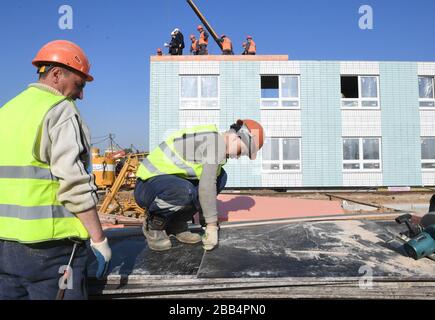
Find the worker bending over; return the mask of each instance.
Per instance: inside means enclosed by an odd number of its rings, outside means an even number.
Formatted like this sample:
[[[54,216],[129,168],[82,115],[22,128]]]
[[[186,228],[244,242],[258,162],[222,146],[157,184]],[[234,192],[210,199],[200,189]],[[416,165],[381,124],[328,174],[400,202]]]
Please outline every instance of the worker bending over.
[[[199,43],[195,36],[194,35],[190,35],[191,44],[190,51],[191,55],[198,55],[199,51]]]
[[[0,191],[0,299],[55,299],[60,288],[61,271],[70,271],[62,282],[67,288],[64,292],[64,299],[87,299],[87,252],[85,241],[91,236],[90,244],[98,263],[97,277],[102,277],[107,270],[111,255],[111,251],[97,215],[97,189],[90,168],[90,134],[80,115],[74,101],[83,98],[83,90],[87,82],[92,81],[88,59],[80,47],[68,41],[58,40],[46,44],[37,54],[32,63],[38,68],[39,80],[0,108]]]
[[[221,36],[220,40],[222,44],[222,54],[225,55],[232,55],[234,54],[233,49],[232,42],[225,34],[221,35]]]
[[[199,48],[198,55],[208,55],[208,48],[207,50],[208,44],[208,40],[209,36],[202,26],[203,25],[198,25],[197,30],[198,30],[200,34],[199,41]]]
[[[249,35],[248,35],[245,49],[245,53],[243,54],[250,55],[256,55],[256,45],[251,36]]]
[[[173,234],[177,240],[184,243],[193,244],[202,241],[205,250],[211,250],[218,244],[218,229],[217,196],[225,187],[227,176],[223,168],[228,158],[238,158],[244,154],[254,160],[258,151],[263,146],[264,136],[262,125],[253,120],[238,120],[229,130],[221,134],[215,125],[203,125],[181,130],[173,134],[150,153],[148,157],[140,164],[137,174],[137,182],[134,194],[137,204],[147,210],[147,217],[143,226],[143,232],[147,240],[149,248],[156,251],[163,251],[171,248],[171,242],[168,236]],[[187,222],[191,220],[193,215],[198,212],[202,213],[206,225],[204,237],[189,231]]]

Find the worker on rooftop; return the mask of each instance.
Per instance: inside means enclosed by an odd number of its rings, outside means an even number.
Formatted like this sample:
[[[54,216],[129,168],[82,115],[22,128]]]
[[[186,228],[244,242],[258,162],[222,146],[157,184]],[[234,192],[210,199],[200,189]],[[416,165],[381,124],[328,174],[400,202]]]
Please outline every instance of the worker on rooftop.
[[[242,46],[243,50],[242,55],[247,55],[246,46],[246,45],[247,44],[245,40],[242,44]]]
[[[205,250],[212,250],[218,243],[218,229],[217,196],[225,187],[227,176],[223,168],[228,158],[238,158],[243,154],[254,160],[257,153],[263,145],[264,133],[262,126],[254,120],[239,120],[223,133],[219,133],[215,125],[203,125],[181,130],[173,134],[150,153],[140,165],[137,174],[137,182],[134,193],[137,204],[147,210],[147,217],[143,226],[143,232],[147,240],[149,248],[156,251],[169,250],[172,246],[169,236],[174,235],[177,240],[183,243],[194,244],[202,241]],[[198,211],[204,219],[206,226],[204,236],[189,232],[187,223]]]
[[[97,258],[98,266],[97,277],[102,277],[107,270],[112,253],[98,218],[96,207],[98,200],[93,176],[90,172],[90,140],[89,131],[82,119],[74,101],[83,98],[83,90],[87,82],[94,81],[90,73],[90,64],[83,50],[71,41],[58,40],[49,43],[42,47],[32,62],[37,69],[39,80],[0,108],[0,191],[0,299],[55,299],[58,293],[66,299],[87,299],[87,250],[85,242],[90,237],[90,246]],[[67,271],[63,276],[58,270]]]
[[[252,36],[248,35],[247,38],[246,46],[245,51],[247,55],[256,55],[256,45],[252,38]]]
[[[171,33],[171,40],[169,44],[165,43],[165,46],[169,48],[169,54],[172,55],[181,55],[183,54],[183,50],[185,46],[184,40],[184,36],[178,28],[175,28]]]
[[[222,44],[222,54],[225,55],[234,55],[233,49],[232,42],[225,34],[221,35],[221,36],[220,40]]]
[[[209,36],[207,32],[204,29],[202,25],[198,25],[197,30],[198,30],[200,34],[199,41],[199,50],[198,54],[201,55],[208,55],[208,48],[207,50],[208,44],[208,40]]]
[[[198,55],[199,51],[199,42],[194,35],[190,35],[191,44],[190,51],[191,55]]]
[[[157,49],[157,54],[158,56],[162,56],[163,54],[162,49],[160,48]]]

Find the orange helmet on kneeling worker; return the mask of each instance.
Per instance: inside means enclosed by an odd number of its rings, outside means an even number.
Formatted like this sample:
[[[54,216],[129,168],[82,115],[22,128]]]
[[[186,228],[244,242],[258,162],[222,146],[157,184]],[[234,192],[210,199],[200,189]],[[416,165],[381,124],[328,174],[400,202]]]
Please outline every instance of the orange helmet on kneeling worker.
[[[254,120],[248,119],[243,120],[237,120],[235,124],[231,126],[231,129],[235,130],[236,133],[240,138],[247,148],[247,154],[251,160],[255,160],[258,151],[262,148],[264,141],[265,136],[263,128],[261,124]]]
[[[86,79],[86,81],[93,81],[93,77],[89,74],[91,65],[84,51],[76,44],[65,40],[56,40],[46,44],[41,48],[32,62],[33,65],[39,68],[42,66],[52,64],[58,64],[66,66],[82,74]]]

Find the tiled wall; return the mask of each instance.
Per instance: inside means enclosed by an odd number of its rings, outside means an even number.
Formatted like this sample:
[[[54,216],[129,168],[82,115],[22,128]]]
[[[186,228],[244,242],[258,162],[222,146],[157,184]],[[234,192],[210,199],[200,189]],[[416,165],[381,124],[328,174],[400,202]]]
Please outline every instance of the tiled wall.
[[[150,91],[150,131],[149,146],[151,150],[157,146],[167,136],[179,128],[178,109],[179,111],[179,65],[175,62],[155,62],[151,64]]]
[[[421,165],[420,121],[418,99],[418,75],[416,63],[392,62],[380,62],[380,93],[382,124],[382,137],[383,181],[384,185],[393,186],[413,186],[422,184]]]
[[[304,61],[300,62],[301,68],[301,111],[302,133],[302,167],[303,185],[307,187],[328,186],[343,186],[342,171],[342,145],[341,110],[340,106],[341,102],[340,87],[340,62],[333,62]]]
[[[418,75],[435,75],[435,63],[299,61],[185,61],[181,62],[151,62],[150,120],[150,148],[154,147],[170,132],[181,127],[187,127],[197,124],[216,123],[223,132],[237,119],[249,118],[261,120],[269,137],[302,137],[302,173],[261,173],[261,155],[255,162],[245,158],[229,161],[225,168],[229,174],[228,187],[289,187],[392,186],[435,185],[435,172],[421,172],[420,136],[435,136],[435,111],[418,110]],[[179,110],[179,76],[184,74],[218,74],[220,85],[219,110]],[[300,75],[300,110],[260,110],[260,74],[276,75],[295,74]],[[344,137],[382,137],[382,172],[366,172],[342,173],[342,138]],[[341,110],[340,74],[357,75],[379,75],[380,87],[380,110]]]
[[[230,125],[234,123],[236,119],[244,119],[248,118],[260,120],[260,62],[230,61],[224,61],[220,63],[220,127],[222,131],[228,130]],[[238,160],[230,160],[224,168],[228,173],[228,180],[227,185],[230,187],[261,187],[261,158],[252,161],[243,157]]]

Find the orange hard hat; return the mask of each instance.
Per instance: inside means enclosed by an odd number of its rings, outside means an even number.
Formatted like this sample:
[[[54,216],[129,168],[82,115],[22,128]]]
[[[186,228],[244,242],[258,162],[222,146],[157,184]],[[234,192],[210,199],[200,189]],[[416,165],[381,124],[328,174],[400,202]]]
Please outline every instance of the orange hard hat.
[[[252,39],[252,36],[248,35],[247,34],[247,39]]]
[[[202,25],[198,25],[197,30],[202,30],[203,28],[203,26]]]
[[[196,36],[192,34],[191,36],[190,34],[190,39],[194,39],[195,37]]]
[[[55,40],[44,45],[39,51],[34,59],[33,58],[32,64],[37,67],[41,67],[43,65],[50,64],[54,63],[64,65],[72,69],[77,71],[82,74],[86,77],[86,81],[92,81],[95,79],[89,74],[90,68],[90,64],[88,59],[84,51],[77,45],[69,41],[63,40]]]
[[[256,159],[256,154],[262,147],[264,143],[264,130],[261,124],[254,120],[248,119],[244,120],[237,120],[236,124],[241,127],[240,128],[237,133],[248,149],[249,154],[249,158],[253,160]]]

